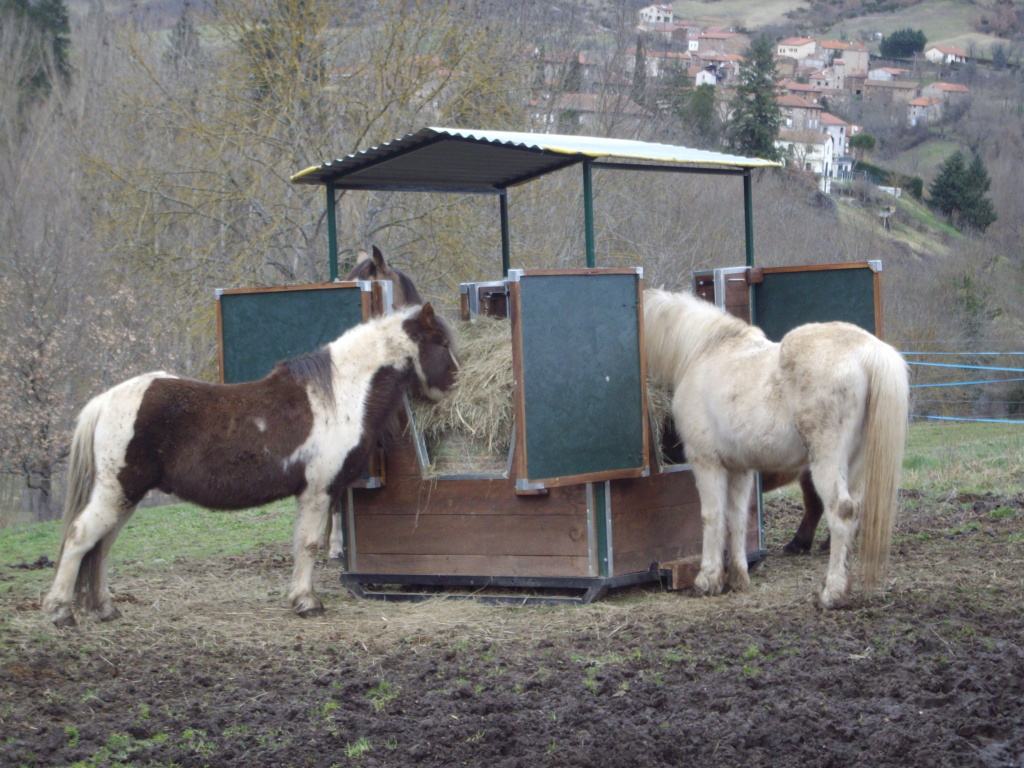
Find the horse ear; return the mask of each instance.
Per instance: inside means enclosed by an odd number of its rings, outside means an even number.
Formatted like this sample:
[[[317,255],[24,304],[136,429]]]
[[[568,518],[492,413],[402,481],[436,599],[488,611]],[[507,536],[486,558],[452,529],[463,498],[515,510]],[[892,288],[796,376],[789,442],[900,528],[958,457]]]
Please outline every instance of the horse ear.
[[[356,264],[359,264],[369,259],[370,257],[368,253],[364,250],[358,251]]]
[[[383,272],[387,270],[387,264],[383,254],[377,246],[372,246],[372,256],[374,263],[377,267],[377,268]]]
[[[436,324],[435,319],[435,313],[431,304],[428,301],[422,308],[419,314],[419,321],[422,328],[427,329],[434,328]]]

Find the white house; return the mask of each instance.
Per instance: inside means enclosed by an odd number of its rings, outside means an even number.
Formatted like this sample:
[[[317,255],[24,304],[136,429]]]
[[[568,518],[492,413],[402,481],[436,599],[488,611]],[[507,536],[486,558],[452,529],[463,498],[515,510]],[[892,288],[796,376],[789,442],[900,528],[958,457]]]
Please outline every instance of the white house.
[[[835,156],[842,156],[848,154],[848,141],[849,125],[841,119],[827,112],[823,112],[821,116],[821,126],[823,130],[831,136],[833,140],[833,151]]]
[[[929,62],[946,64],[953,63],[966,63],[968,57],[966,53],[960,49],[950,46],[933,46],[928,48],[924,52],[924,56]]]
[[[784,155],[783,163],[789,167],[795,167],[816,176],[819,190],[827,195],[830,191],[834,165],[833,140],[831,134],[809,131],[790,131],[782,130],[775,142],[775,146],[781,149]]]
[[[817,48],[817,43],[814,39],[806,38],[791,37],[780,41],[777,45],[776,56],[791,58],[798,60],[802,60],[810,58],[815,55]]]
[[[640,23],[643,25],[668,24],[672,24],[674,20],[674,12],[672,4],[653,4],[640,9],[639,13]]]
[[[908,75],[910,71],[902,68],[886,67],[880,67],[869,70],[867,77],[871,80],[886,81],[893,81],[903,79]]]

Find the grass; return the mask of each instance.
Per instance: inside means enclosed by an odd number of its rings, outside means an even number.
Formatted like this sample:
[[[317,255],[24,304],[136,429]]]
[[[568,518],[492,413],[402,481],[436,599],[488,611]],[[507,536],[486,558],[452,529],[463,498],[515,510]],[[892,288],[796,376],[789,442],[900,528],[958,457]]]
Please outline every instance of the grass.
[[[713,3],[694,0],[681,0],[673,3],[675,17],[681,19],[692,19],[707,23],[732,24],[736,21],[746,28],[752,28],[784,20],[787,13],[805,5],[798,0],[767,0],[757,3],[752,3],[747,0],[719,0]]]
[[[897,201],[897,213],[894,231],[915,240],[920,239],[922,244],[932,244],[938,235],[958,240],[964,236],[947,222],[936,216],[935,211],[922,201],[918,201],[909,195],[904,195]],[[906,231],[908,225],[924,235],[924,238]]]
[[[951,493],[1018,493],[1024,490],[1024,425],[957,422],[922,422],[911,427],[905,452],[902,487],[916,489],[928,495],[945,495]]]
[[[854,39],[867,36],[874,32],[889,34],[898,29],[907,27],[923,30],[927,39],[927,47],[934,45],[952,45],[965,48],[971,40],[976,42],[980,50],[987,53],[989,46],[998,40],[992,36],[974,32],[972,26],[973,19],[981,15],[982,9],[975,3],[962,0],[930,0],[926,2],[902,8],[894,11],[868,15],[842,21],[820,36],[827,39]],[[877,46],[872,46],[873,50],[877,50]]]
[[[153,568],[176,559],[195,561],[243,553],[262,545],[286,543],[291,540],[295,501],[288,499],[262,507],[230,512],[213,512],[185,503],[137,511],[120,535],[111,553],[112,566],[125,570]],[[929,495],[955,493],[1012,493],[1024,491],[1024,426],[1007,424],[940,422],[918,422],[911,426],[904,458],[903,487],[915,489]],[[0,529],[0,567],[36,562],[42,554],[54,561],[59,550],[60,522],[48,522]],[[52,578],[51,568],[21,572],[27,580],[47,585]]]
[[[230,512],[213,512],[191,504],[176,504],[137,511],[121,532],[111,553],[112,565],[150,565],[175,558],[198,560],[224,555],[239,554],[260,545],[290,541],[294,519],[294,500],[286,499],[266,506]],[[34,562],[42,555],[56,559],[60,544],[61,522],[53,522],[20,525],[0,530],[0,566]]]

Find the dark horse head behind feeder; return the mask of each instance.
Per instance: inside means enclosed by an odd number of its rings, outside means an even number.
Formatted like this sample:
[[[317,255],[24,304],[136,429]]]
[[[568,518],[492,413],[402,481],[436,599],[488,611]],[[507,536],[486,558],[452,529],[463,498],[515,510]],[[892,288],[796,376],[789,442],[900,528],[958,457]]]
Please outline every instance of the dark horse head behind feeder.
[[[378,247],[372,246],[372,256],[360,250],[356,266],[348,273],[347,280],[391,280],[393,288],[393,305],[395,310],[408,305],[422,304],[423,300],[412,280],[402,271],[389,265]]]
[[[302,616],[319,615],[324,607],[314,592],[311,570],[331,503],[363,470],[380,431],[408,388],[437,400],[453,385],[457,365],[450,327],[426,303],[358,325],[316,352],[283,362],[261,381],[234,384],[209,384],[156,371],[130,379],[93,398],[80,413],[72,441],[61,550],[53,584],[42,607],[56,625],[74,625],[74,601],[104,621],[118,617],[107,583],[107,555],[120,530],[148,491],[155,488],[211,509],[242,509],[289,496],[297,497],[297,517],[293,542],[294,568],[288,598],[294,611]]]

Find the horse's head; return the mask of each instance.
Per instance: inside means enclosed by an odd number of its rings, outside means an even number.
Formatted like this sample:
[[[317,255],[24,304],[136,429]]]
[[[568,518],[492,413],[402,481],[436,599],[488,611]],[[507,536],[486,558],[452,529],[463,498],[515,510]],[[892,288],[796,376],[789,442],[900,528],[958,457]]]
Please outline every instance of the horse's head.
[[[435,401],[441,399],[454,384],[459,365],[452,328],[445,319],[435,313],[431,304],[427,303],[403,322],[403,328],[410,338],[414,340],[418,348],[418,358],[415,365],[418,381],[417,391],[424,396]]]
[[[388,264],[383,254],[377,246],[373,246],[372,255],[360,250],[357,262],[346,278],[350,280],[391,280],[393,288],[393,304],[396,309],[407,305],[422,304],[423,300],[411,279],[402,271]]]

